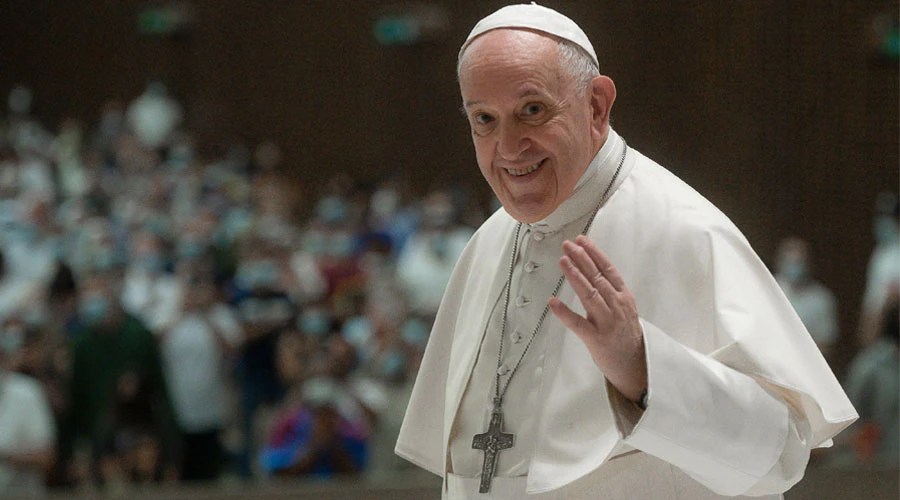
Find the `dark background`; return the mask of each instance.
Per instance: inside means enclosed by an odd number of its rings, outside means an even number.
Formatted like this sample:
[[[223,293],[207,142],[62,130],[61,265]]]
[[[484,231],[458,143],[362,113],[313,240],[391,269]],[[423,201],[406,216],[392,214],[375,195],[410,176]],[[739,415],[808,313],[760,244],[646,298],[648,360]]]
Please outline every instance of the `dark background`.
[[[574,18],[592,38],[605,73],[617,83],[618,97],[613,113],[614,127],[636,148],[675,172],[729,214],[767,262],[780,238],[795,234],[811,241],[818,277],[838,294],[844,338],[853,331],[872,245],[871,219],[876,192],[898,189],[898,61],[879,55],[872,26],[878,13],[898,17],[896,1],[761,0],[683,1],[549,1],[542,2]],[[373,36],[373,26],[387,8],[414,4],[372,1],[194,0],[196,19],[191,28],[171,37],[139,34],[137,14],[154,2],[117,0],[7,0],[0,4],[0,91],[4,97],[17,82],[34,88],[36,112],[53,129],[65,116],[79,117],[93,127],[103,101],[113,96],[127,103],[141,92],[148,78],[164,78],[175,96],[182,101],[205,154],[213,156],[238,139],[251,144],[271,137],[285,149],[287,174],[297,188],[298,212],[309,209],[309,199],[332,173],[342,171],[364,181],[399,174],[421,193],[435,182],[462,181],[487,197],[488,191],[477,170],[455,82],[455,58],[460,44],[476,21],[506,2],[429,1],[447,13],[445,29],[415,45],[383,45]],[[849,358],[850,342],[846,343],[838,368]]]

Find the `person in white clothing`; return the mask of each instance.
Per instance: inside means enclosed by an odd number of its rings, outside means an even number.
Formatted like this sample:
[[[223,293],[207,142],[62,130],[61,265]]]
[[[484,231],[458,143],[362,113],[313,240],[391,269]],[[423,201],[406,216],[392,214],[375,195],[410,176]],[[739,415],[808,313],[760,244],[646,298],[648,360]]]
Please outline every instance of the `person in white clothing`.
[[[572,20],[551,9],[532,4],[504,7],[477,23],[460,50],[457,70],[464,110],[470,126],[479,169],[503,205],[472,237],[452,274],[428,342],[396,447],[397,454],[444,478],[444,498],[556,499],[587,498],[703,500],[750,496],[776,500],[803,476],[811,448],[824,445],[858,416],[826,363],[768,270],[728,218],[670,172],[630,147],[608,124],[617,89],[611,79],[601,75],[597,54],[584,32]]]
[[[228,363],[235,355],[243,339],[243,332],[235,312],[216,297],[211,258],[182,260],[176,268],[184,302],[171,327],[161,332],[160,347],[167,382],[177,423],[180,430],[184,453],[180,478],[187,481],[216,479],[224,463],[224,453],[219,435],[228,422],[229,404],[234,398],[229,396]]]
[[[784,240],[780,243],[777,252],[775,266],[775,277],[793,307],[826,359],[830,359],[835,345],[838,339],[838,311],[836,298],[831,290],[813,277],[809,244],[800,238],[792,237]]]
[[[38,381],[28,376],[7,370],[7,363],[16,342],[9,339],[14,333],[3,329],[0,333],[0,497],[37,498],[45,494],[45,476],[53,464],[55,449],[56,430],[51,409],[43,389]]]

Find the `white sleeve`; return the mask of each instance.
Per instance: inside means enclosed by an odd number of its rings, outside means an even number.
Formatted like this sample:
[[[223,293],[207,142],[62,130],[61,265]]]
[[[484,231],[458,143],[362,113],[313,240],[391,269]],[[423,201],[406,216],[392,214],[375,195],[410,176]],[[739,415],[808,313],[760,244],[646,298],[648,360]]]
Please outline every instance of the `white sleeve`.
[[[609,391],[611,404],[626,444],[675,465],[714,492],[726,496],[754,496],[784,492],[801,479],[808,461],[811,444],[810,425],[770,388],[765,387],[753,378],[679,343],[651,324],[642,320],[648,366],[648,388],[647,409],[642,413],[616,390]]]
[[[28,384],[22,387],[28,389],[23,392],[22,405],[20,409],[27,417],[22,420],[23,440],[20,450],[24,452],[37,452],[52,449],[56,438],[55,425],[50,407],[41,385],[35,381],[28,380]]]

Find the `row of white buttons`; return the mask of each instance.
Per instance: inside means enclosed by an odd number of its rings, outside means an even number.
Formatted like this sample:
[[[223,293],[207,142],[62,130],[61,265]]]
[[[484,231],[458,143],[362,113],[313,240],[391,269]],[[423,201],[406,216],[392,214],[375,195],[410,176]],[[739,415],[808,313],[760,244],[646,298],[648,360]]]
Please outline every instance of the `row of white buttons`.
[[[542,365],[544,360],[544,356],[540,355],[537,359],[538,366],[535,369],[535,374],[539,377],[542,373],[543,369]],[[503,376],[509,373],[510,369],[506,364],[502,364],[504,365],[499,366],[497,370],[497,375]]]

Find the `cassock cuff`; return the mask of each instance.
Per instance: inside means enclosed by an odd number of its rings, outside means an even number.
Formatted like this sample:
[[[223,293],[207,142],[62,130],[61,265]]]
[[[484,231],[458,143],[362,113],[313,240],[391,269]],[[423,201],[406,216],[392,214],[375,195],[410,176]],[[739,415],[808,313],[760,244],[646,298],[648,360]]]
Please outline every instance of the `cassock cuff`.
[[[648,322],[642,321],[648,372],[647,408],[644,412],[609,385],[609,399],[624,443],[675,465],[717,493],[728,496],[739,495],[747,491],[772,468],[779,458],[787,437],[789,418],[787,406],[763,388],[753,379],[682,345]]]

